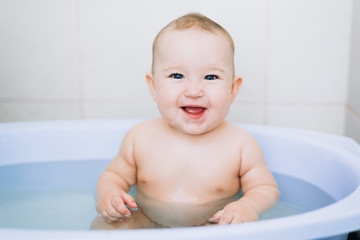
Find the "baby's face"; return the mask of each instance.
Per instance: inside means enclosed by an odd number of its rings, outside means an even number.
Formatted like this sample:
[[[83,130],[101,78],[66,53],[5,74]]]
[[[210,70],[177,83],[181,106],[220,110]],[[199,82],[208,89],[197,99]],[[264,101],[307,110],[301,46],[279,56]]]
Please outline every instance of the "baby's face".
[[[200,134],[205,133],[213,129],[223,122],[226,116],[230,106],[236,95],[241,83],[241,78],[234,77],[233,51],[227,39],[223,35],[194,29],[186,30],[172,30],[165,33],[159,38],[154,55],[153,74],[147,74],[147,80],[152,94],[164,119],[174,128],[179,131],[188,134]]]

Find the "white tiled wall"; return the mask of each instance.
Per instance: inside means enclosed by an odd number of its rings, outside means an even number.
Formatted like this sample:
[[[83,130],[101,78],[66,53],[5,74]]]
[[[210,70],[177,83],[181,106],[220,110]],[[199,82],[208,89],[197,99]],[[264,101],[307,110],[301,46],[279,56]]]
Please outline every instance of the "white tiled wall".
[[[348,98],[348,105],[346,111],[346,126],[345,131],[346,135],[352,137],[360,143],[360,1],[354,1],[353,12],[352,36],[351,41],[351,47],[350,70]]]
[[[233,37],[236,45],[236,72],[244,77],[243,86],[228,116],[229,120],[239,122],[294,127],[340,134],[344,133],[350,48],[352,0],[228,0],[224,1],[214,0],[78,0],[0,0],[0,122],[15,121],[89,118],[151,118],[159,116],[155,105],[148,92],[145,80],[145,73],[150,70],[152,40],[160,29],[171,20],[191,11],[200,12],[210,17],[225,27]]]
[[[271,2],[269,24],[269,50],[267,80],[267,91],[266,96],[267,108],[265,113],[268,124],[302,128],[342,134],[344,122],[344,105],[346,98],[346,92],[348,73],[349,42],[351,22],[351,1],[345,1],[312,0],[300,1],[295,1],[280,0]]]

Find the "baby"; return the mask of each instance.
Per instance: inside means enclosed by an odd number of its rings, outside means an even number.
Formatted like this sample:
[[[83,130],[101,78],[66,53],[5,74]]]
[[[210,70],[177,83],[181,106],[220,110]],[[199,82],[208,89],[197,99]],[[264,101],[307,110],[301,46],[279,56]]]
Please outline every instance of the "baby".
[[[234,43],[228,32],[215,22],[200,14],[189,14],[173,21],[160,31],[153,43],[153,59],[152,72],[146,75],[147,84],[162,116],[161,118],[141,123],[133,127],[124,138],[119,152],[99,178],[97,189],[97,209],[99,216],[92,228],[106,228],[105,224],[120,228],[198,226],[210,223],[231,224],[253,221],[257,220],[261,214],[275,203],[279,196],[278,187],[264,160],[260,147],[254,138],[246,131],[225,120],[226,115],[240,88],[243,79],[234,75]],[[137,183],[137,202],[126,192]],[[237,200],[237,195],[241,188],[244,196]]]

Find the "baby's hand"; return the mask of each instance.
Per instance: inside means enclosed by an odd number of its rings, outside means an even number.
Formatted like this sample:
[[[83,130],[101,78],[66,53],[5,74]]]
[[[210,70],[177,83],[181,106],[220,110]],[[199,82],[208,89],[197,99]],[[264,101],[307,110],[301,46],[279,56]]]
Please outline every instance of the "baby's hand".
[[[217,223],[220,225],[241,223],[255,221],[259,219],[259,215],[255,208],[249,203],[240,199],[239,201],[233,202],[225,206],[225,208],[219,211],[215,214],[208,221],[213,223]]]
[[[97,205],[98,216],[105,218],[105,220],[110,222],[115,221],[121,220],[127,217],[131,217],[131,211],[125,206],[127,205],[131,208],[137,208],[137,204],[132,196],[121,190],[109,191],[103,194],[98,198]]]

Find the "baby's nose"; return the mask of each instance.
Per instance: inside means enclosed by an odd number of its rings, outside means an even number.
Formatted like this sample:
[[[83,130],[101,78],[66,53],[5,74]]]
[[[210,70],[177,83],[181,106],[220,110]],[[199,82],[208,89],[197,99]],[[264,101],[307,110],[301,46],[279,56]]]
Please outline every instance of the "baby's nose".
[[[200,82],[202,81],[190,80],[185,83],[184,92],[184,96],[189,97],[202,97],[204,94],[203,84]]]

